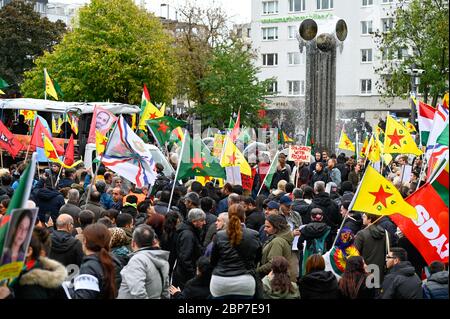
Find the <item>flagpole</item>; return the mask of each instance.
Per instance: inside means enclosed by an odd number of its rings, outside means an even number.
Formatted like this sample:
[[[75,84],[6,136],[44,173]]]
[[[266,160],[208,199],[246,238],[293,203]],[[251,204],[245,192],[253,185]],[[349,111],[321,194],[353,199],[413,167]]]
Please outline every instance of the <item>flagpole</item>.
[[[1,166],[3,169],[3,151],[1,148],[0,150],[1,154],[0,152],[1,160]]]
[[[275,163],[275,159],[276,159],[280,151],[277,151],[277,152],[274,157],[272,162],[266,175],[265,178],[264,178],[260,188],[256,196],[260,196],[259,195],[263,187],[269,173],[271,169],[273,164]]]
[[[184,147],[185,147],[186,135],[190,133],[186,130],[184,132],[184,136],[179,158],[176,172],[173,184],[169,201],[166,214],[167,213],[168,213],[170,209],[172,203],[175,186],[177,182],[177,179],[183,155]]]
[[[46,73],[46,68],[44,68],[44,99],[47,100],[46,84],[46,75],[47,71]]]
[[[358,147],[359,149],[359,139],[358,141],[359,134],[358,136],[358,131],[356,131],[356,137],[355,135],[356,140],[355,142],[356,146],[355,144],[356,152],[356,161],[358,160],[359,152]]]
[[[309,127],[307,127],[305,138],[305,144],[303,145],[308,146],[308,141]]]

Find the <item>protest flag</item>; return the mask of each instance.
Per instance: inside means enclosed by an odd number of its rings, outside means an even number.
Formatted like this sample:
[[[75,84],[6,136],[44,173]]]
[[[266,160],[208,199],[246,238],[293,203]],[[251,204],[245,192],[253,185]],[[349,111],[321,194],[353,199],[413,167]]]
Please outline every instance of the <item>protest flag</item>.
[[[410,134],[404,126],[399,123],[389,115],[387,117],[384,144],[384,149],[385,153],[408,154],[420,155],[423,153],[417,146],[415,142]]]

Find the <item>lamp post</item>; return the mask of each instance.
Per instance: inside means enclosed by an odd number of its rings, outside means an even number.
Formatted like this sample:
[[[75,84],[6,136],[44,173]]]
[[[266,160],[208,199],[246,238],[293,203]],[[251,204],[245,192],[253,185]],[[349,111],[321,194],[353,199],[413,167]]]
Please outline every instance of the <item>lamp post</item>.
[[[411,95],[410,99],[411,109],[411,114],[410,119],[412,124],[415,125],[416,116],[416,112],[417,112],[415,104],[412,97],[416,98],[417,94],[417,89],[420,83],[420,76],[425,73],[425,70],[416,68],[416,64],[412,64],[411,68],[405,69],[403,70],[404,74],[410,75],[411,79]]]

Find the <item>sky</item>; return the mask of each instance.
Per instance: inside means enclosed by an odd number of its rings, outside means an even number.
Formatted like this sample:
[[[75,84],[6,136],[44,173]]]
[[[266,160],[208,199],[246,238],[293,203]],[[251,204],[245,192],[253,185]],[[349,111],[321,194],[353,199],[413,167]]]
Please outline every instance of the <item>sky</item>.
[[[214,7],[219,6],[228,14],[231,23],[243,23],[250,22],[251,18],[251,0],[190,0],[189,2],[202,7]],[[167,7],[160,7],[164,3],[169,4],[169,17],[174,20],[175,16],[175,11],[178,6],[183,6],[189,0],[144,0],[147,8],[152,11],[158,16],[167,16]],[[89,2],[89,0],[49,0],[50,3],[84,4]],[[141,0],[135,0],[135,1],[139,5]]]

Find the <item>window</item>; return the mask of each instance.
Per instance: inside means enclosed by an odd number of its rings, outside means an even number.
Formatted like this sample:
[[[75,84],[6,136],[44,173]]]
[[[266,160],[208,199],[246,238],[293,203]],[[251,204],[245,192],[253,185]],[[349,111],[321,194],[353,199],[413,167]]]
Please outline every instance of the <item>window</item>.
[[[291,39],[296,39],[296,35],[297,31],[296,26],[288,26],[288,38]]]
[[[305,95],[305,82],[306,81],[302,80],[300,82],[300,95],[303,96]]]
[[[267,90],[267,94],[272,95],[274,95],[278,93],[278,82],[276,81],[272,81],[270,82],[269,82]]]
[[[364,36],[365,35],[372,33],[372,21],[361,21],[361,32]]]
[[[387,32],[392,29],[394,23],[394,19],[392,18],[383,18],[382,20],[381,18],[382,26],[382,30],[383,32]]]
[[[288,64],[291,65],[299,65],[301,61],[300,54],[299,52],[292,52],[288,53]]]
[[[274,53],[270,53],[268,54],[264,54],[262,55],[263,59],[263,65],[266,66],[274,66],[278,65],[278,54]]]
[[[362,6],[372,6],[373,4],[373,0],[362,0]]]
[[[41,13],[45,13],[46,5],[45,3],[36,2],[35,4],[35,8],[34,8],[36,12]]]
[[[372,83],[371,79],[362,79],[361,82],[361,94],[371,94],[371,91]]]
[[[372,62],[372,49],[362,49],[361,52],[361,62]]]
[[[274,14],[278,13],[278,1],[264,1],[263,4],[263,14]]]
[[[301,91],[300,92],[301,85],[300,81],[288,81],[288,94],[291,95],[300,95]],[[304,88],[303,86],[303,90],[304,92]]]
[[[321,10],[332,9],[333,7],[333,0],[317,0],[317,10]]]
[[[386,61],[387,60],[392,60],[393,58],[392,50],[388,48],[387,49],[386,47],[381,49],[382,53],[382,60]]]
[[[382,3],[390,3],[394,2],[394,0],[382,0]]]
[[[402,60],[407,57],[408,57],[408,49],[406,48],[399,48],[397,51],[397,58],[398,60]]]
[[[263,40],[277,40],[278,38],[278,28],[276,27],[271,27],[267,28],[262,28],[263,36]]]
[[[288,0],[289,2],[289,12],[296,12],[305,11],[306,9],[306,7],[305,0]]]

